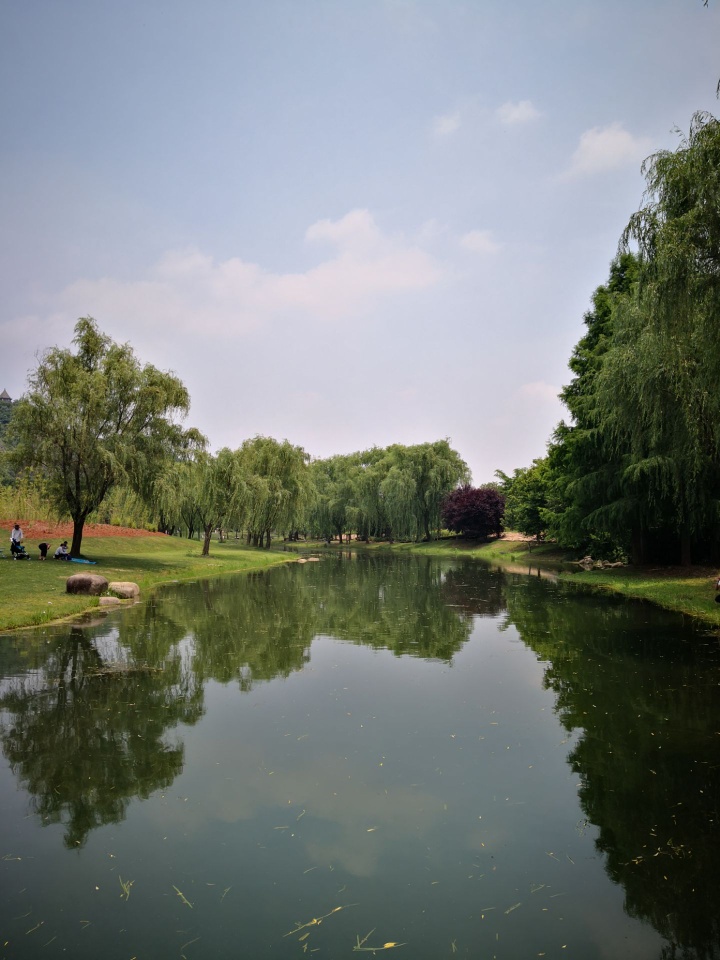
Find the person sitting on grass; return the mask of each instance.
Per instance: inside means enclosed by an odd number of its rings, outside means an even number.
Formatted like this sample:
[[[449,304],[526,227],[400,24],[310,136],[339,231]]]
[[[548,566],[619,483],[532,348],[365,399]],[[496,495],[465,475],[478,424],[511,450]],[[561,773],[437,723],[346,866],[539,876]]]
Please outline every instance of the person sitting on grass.
[[[59,560],[69,560],[69,553],[67,548],[68,546],[67,541],[63,541],[59,546],[55,552],[54,559]]]

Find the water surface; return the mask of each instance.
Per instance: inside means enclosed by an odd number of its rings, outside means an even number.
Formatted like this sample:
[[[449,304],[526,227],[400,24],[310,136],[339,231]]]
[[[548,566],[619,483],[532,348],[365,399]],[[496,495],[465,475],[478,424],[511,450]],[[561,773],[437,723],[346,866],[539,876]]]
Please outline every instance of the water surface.
[[[0,641],[1,841],[0,931],[3,957],[151,958],[352,957],[374,949],[389,958],[499,957],[656,958],[718,957],[718,797],[720,664],[716,639],[649,605],[597,597],[534,577],[506,575],[472,561],[344,556],[258,574],[178,586],[90,625],[29,631]]]

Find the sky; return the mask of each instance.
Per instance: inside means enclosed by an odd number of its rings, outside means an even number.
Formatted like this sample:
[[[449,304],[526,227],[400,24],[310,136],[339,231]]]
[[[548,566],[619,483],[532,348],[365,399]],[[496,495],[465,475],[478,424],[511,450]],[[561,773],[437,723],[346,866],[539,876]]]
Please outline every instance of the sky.
[[[90,315],[113,340],[130,343],[140,361],[178,374],[193,403],[185,425],[200,428],[214,451],[260,434],[297,443],[314,457],[449,438],[480,485],[543,456],[555,426],[567,414],[558,398],[594,289],[606,280],[624,225],[643,200],[642,160],[659,149],[677,149],[695,111],[719,112],[720,1],[695,0],[109,0],[0,0],[0,387],[17,399],[45,348],[70,347],[77,318]]]

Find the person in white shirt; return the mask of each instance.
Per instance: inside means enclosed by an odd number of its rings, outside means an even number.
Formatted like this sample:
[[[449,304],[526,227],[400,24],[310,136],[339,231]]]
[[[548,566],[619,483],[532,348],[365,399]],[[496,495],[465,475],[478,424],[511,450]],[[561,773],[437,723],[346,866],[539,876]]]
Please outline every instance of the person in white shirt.
[[[21,552],[20,545],[24,538],[23,533],[18,523],[15,523],[10,535],[11,543],[11,555]]]

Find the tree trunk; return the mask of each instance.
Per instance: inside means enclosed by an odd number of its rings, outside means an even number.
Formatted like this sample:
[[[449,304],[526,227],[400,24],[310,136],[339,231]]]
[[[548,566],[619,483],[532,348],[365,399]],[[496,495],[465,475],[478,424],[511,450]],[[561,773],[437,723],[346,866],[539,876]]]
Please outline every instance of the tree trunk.
[[[70,550],[71,557],[79,557],[81,552],[81,546],[85,521],[85,517],[78,519],[73,518],[73,529],[72,544]]]
[[[639,566],[645,562],[645,540],[642,529],[638,528],[633,528],[631,535],[631,555],[632,563]]]
[[[204,540],[201,555],[204,556],[208,556],[209,554],[210,545],[212,532],[212,525],[208,525],[204,527]]]
[[[266,529],[266,541],[265,545],[266,549],[270,549],[271,539],[271,532],[269,528],[267,531]]]

